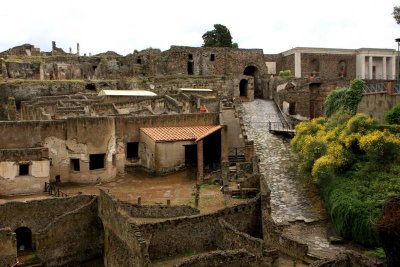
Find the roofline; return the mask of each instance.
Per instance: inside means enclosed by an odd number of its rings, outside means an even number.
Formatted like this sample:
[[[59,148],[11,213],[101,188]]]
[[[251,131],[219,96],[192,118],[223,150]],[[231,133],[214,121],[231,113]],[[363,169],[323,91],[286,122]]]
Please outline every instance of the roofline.
[[[382,52],[393,53],[397,51],[395,49],[383,48],[363,48],[353,49],[333,48],[311,47],[296,47],[289,50],[285,51],[281,53],[283,56],[288,56],[293,54],[297,52],[299,53],[303,53],[334,54],[341,54],[354,55],[360,53],[364,52],[362,51]]]

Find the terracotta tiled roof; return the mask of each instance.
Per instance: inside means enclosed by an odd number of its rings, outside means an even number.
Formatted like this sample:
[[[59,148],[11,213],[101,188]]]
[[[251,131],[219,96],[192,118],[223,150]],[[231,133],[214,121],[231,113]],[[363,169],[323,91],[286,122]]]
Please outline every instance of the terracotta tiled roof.
[[[166,127],[144,128],[139,129],[146,134],[151,138],[157,142],[181,141],[190,140],[197,141],[212,133],[221,128],[221,125],[210,125],[206,126],[197,126],[175,127]]]

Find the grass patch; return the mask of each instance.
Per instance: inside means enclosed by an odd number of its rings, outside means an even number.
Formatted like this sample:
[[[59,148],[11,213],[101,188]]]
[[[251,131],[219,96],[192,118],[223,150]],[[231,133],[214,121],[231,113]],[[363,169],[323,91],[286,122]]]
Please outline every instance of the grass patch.
[[[370,250],[363,253],[366,255],[366,256],[375,258],[381,260],[386,260],[386,255],[382,247],[380,247],[373,250]]]

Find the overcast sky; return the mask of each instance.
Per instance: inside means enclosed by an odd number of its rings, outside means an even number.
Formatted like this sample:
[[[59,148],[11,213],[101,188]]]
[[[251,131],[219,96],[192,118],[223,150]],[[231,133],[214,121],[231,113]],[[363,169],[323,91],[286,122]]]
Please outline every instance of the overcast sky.
[[[400,1],[388,0],[286,0],[282,1],[260,0],[239,1],[235,0],[200,0],[196,1],[182,0],[99,0],[95,1],[79,0],[58,1],[54,0],[7,0],[0,3],[0,51],[29,42],[44,51],[51,51],[51,41],[56,41],[58,46],[68,51],[70,46],[76,52],[76,43],[80,42],[81,54],[90,52],[94,54],[111,50],[124,55],[130,53],[135,49],[140,50],[150,47],[166,50],[172,45],[201,46],[202,42],[201,36],[207,31],[213,29],[213,24],[222,24],[228,27],[233,37],[233,41],[238,43],[240,48],[262,48],[265,53],[278,53],[296,47],[360,48],[365,47],[398,49],[394,39],[400,37],[400,25],[396,24],[391,14],[395,5],[400,5]]]

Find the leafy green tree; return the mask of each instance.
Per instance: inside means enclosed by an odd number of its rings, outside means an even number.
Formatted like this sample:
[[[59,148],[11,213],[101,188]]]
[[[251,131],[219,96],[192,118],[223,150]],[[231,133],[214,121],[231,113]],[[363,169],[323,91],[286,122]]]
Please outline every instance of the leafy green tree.
[[[400,25],[400,6],[396,6],[393,8],[393,12],[392,14],[398,25],[399,23]]]
[[[219,24],[214,24],[214,29],[210,31],[208,31],[202,36],[204,43],[203,42],[203,47],[233,47],[232,41],[232,37],[229,30],[226,26]],[[234,46],[237,46],[236,42]]]

